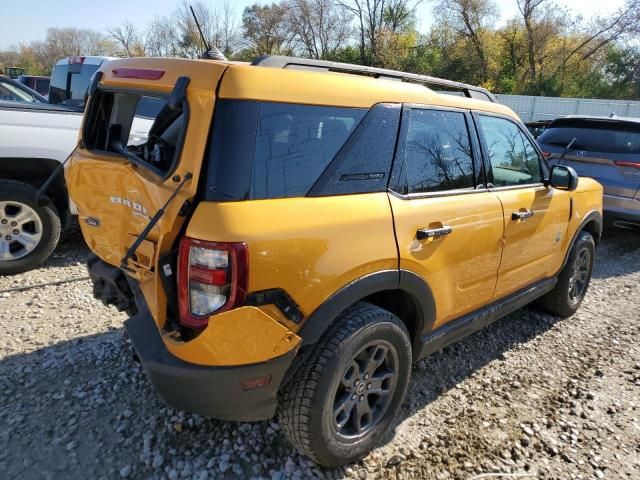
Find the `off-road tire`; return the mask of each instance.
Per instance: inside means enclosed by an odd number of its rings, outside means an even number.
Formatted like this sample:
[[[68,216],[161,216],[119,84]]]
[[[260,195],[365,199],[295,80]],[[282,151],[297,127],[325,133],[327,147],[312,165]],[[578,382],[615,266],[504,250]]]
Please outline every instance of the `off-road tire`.
[[[334,467],[360,459],[377,446],[387,431],[404,399],[409,381],[412,359],[410,335],[401,320],[389,312],[366,302],[358,302],[343,313],[323,336],[305,362],[280,392],[278,413],[281,426],[288,439],[299,451],[320,465]],[[372,343],[381,342],[396,351],[398,360],[395,381],[395,389],[389,394],[387,406],[379,413],[377,422],[371,422],[371,430],[363,431],[361,438],[347,439],[336,432],[335,415],[333,411],[337,389],[354,357]]]
[[[588,231],[581,231],[570,253],[566,264],[563,268],[558,277],[557,283],[554,289],[539,299],[537,303],[539,306],[550,313],[563,317],[568,317],[574,314],[580,306],[588,289],[592,274],[595,257],[596,244],[593,237]],[[570,297],[571,281],[576,268],[576,262],[580,254],[585,250],[588,251],[589,258],[588,267],[588,271],[586,283],[579,297],[572,300]]]
[[[0,184],[0,201],[15,201],[26,205],[35,211],[42,224],[42,236],[36,247],[30,252],[21,258],[10,260],[0,260],[0,274],[14,274],[21,273],[40,266],[53,252],[59,240],[61,231],[61,220],[55,207],[51,202],[46,206],[38,206],[35,199],[37,189],[30,185],[19,181],[1,179]]]

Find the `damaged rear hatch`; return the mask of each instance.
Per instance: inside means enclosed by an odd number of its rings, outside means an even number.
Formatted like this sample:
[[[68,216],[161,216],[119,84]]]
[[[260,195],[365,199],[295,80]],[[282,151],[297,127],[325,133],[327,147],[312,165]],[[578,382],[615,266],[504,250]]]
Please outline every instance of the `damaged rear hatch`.
[[[137,58],[109,62],[102,65],[92,86],[81,134],[81,143],[74,153],[65,174],[71,196],[78,207],[80,224],[86,241],[93,252],[109,264],[126,269],[137,280],[152,277],[158,257],[170,251],[180,230],[189,201],[195,196],[213,113],[216,87],[226,67],[225,63],[198,60]],[[148,232],[143,232],[156,213],[166,204],[164,214]],[[141,235],[135,251],[131,247]]]

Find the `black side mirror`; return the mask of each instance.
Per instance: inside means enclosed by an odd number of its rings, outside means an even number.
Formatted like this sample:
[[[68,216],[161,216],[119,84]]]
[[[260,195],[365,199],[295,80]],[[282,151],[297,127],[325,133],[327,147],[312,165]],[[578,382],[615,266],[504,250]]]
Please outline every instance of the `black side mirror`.
[[[550,179],[550,185],[555,188],[563,190],[573,191],[577,188],[579,177],[575,170],[571,167],[560,165],[554,165],[551,170]]]

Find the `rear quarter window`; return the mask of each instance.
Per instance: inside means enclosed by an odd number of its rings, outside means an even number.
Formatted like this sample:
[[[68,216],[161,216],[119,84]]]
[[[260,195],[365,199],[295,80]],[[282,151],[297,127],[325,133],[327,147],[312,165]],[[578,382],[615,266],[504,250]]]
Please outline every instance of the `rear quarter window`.
[[[364,115],[363,109],[354,109],[270,103],[261,103],[258,110],[258,117],[251,188],[252,198],[259,199],[304,196],[329,164]]]
[[[207,199],[220,201],[231,200],[284,198],[306,196],[360,123],[368,110],[360,108],[348,108],[237,100],[219,100],[216,105],[216,114],[213,126],[213,140],[209,155],[209,166],[207,176]]]

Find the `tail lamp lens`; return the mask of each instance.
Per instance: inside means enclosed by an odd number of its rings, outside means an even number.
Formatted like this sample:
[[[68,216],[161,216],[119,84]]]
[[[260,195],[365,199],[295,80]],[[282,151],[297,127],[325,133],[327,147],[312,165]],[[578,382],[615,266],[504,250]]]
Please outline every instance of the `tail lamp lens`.
[[[640,162],[624,161],[615,161],[614,163],[618,166],[640,169]]]
[[[246,298],[248,271],[248,260],[246,243],[221,243],[201,241],[185,237],[180,243],[178,282],[180,321],[183,325],[194,328],[204,328],[208,323],[208,318],[213,314],[222,312],[243,304]]]

